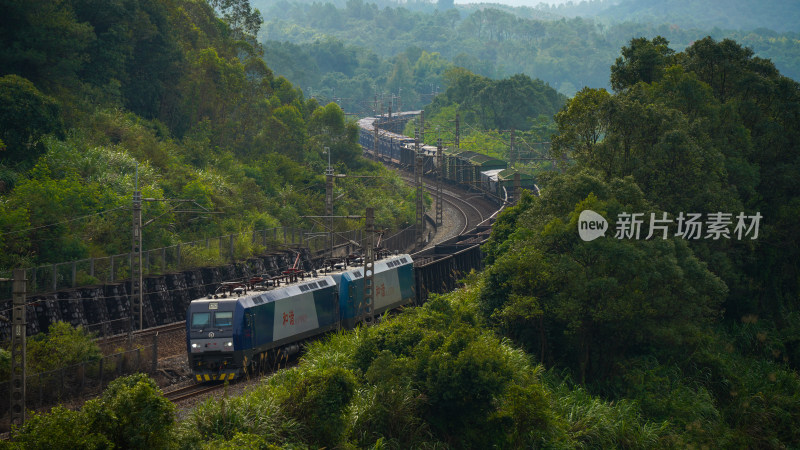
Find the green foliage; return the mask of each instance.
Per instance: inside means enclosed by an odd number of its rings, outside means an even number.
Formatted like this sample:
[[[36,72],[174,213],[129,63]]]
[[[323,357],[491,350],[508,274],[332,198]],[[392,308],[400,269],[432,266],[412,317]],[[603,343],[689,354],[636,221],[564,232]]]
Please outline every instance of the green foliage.
[[[630,1],[623,5],[598,1],[555,6],[540,4],[535,8],[490,4],[458,4],[455,8],[438,11],[434,2],[369,2],[340,0],[331,2],[260,0],[262,11],[266,11],[263,31],[267,62],[277,71],[328,100],[337,96],[348,111],[361,112],[364,103],[373,103],[375,91],[400,94],[404,109],[418,109],[425,105],[430,95],[447,87],[440,71],[421,83],[413,68],[423,51],[429,54],[439,53],[441,59],[480,75],[498,79],[520,74],[543,80],[564,95],[571,96],[584,87],[609,88],[609,68],[632,37],[650,40],[663,36],[679,50],[711,34],[717,39],[731,38],[755,50],[759,56],[773,60],[783,73],[800,80],[800,61],[795,23],[798,10],[794,4],[772,0],[770,6],[756,6],[742,0],[722,6],[715,3],[695,4],[680,0],[672,0],[656,6],[646,1]],[[315,57],[313,49],[332,39],[348,50],[347,67],[331,68]],[[747,25],[738,27],[743,18]]]
[[[726,3],[724,8],[720,8],[714,3],[700,4],[685,0],[667,0],[657,5],[644,1],[630,1],[620,5],[613,4],[599,5],[602,11],[597,15],[602,18],[617,21],[648,22],[670,23],[683,28],[714,28],[747,30],[768,28],[779,31],[795,31],[793,26],[800,17],[797,5],[774,0],[768,0],[757,5],[741,0],[736,0]],[[573,10],[579,6],[574,4]]]
[[[72,411],[61,406],[57,406],[45,413],[31,413],[22,427],[13,432],[13,441],[8,448],[44,450],[49,449],[84,449],[84,450],[113,448],[113,442],[95,428],[85,413],[81,411]]]
[[[112,442],[116,448],[164,448],[170,441],[174,417],[175,406],[163,396],[161,391],[153,380],[144,374],[135,374],[125,377],[119,378],[110,383],[100,398],[88,401],[84,406],[83,411],[91,425],[91,429],[102,434]]]
[[[75,327],[65,322],[56,322],[50,326],[46,333],[41,333],[27,342],[27,365],[30,373],[44,372],[84,362],[95,361],[101,358],[102,354],[92,335],[86,332],[81,326]]]
[[[257,9],[252,9],[248,0],[211,0],[209,3],[220,11],[224,19],[238,39],[244,38],[254,39],[263,20],[260,13]]]
[[[3,348],[0,348],[0,380],[8,380],[10,376],[11,364],[11,352]]]
[[[694,345],[700,330],[718,315],[718,308],[726,292],[726,286],[705,267],[681,240],[617,240],[609,237],[585,243],[578,238],[577,219],[581,210],[590,209],[612,218],[622,211],[649,209],[639,190],[630,180],[611,180],[608,184],[586,172],[557,177],[551,180],[541,198],[533,198],[526,211],[516,217],[516,230],[497,248],[499,237],[494,237],[490,253],[496,256],[494,265],[486,271],[486,281],[480,301],[482,311],[489,320],[543,360],[573,368],[583,381],[602,378],[620,359],[634,354],[663,352],[669,354],[677,347]],[[576,206],[566,215],[561,213],[573,202]],[[520,212],[511,210],[512,219]],[[501,228],[498,233],[507,234],[506,228]],[[504,225],[510,219],[500,219]]]
[[[527,442],[528,432],[533,436],[549,436],[552,430],[546,395],[537,387],[537,378],[529,376],[530,367],[526,360],[498,343],[494,338],[474,326],[476,315],[467,305],[458,305],[442,299],[433,299],[421,310],[411,311],[369,333],[361,332],[352,361],[371,386],[356,404],[355,436],[365,436],[373,439],[382,436],[401,446],[408,446],[432,436],[457,445],[490,445],[507,440]],[[370,406],[360,406],[369,399],[381,399]],[[500,432],[497,427],[510,424],[508,431]],[[520,403],[522,398],[532,401],[523,407]]]
[[[371,366],[369,378],[376,384],[358,390],[351,407],[352,435],[356,437],[358,445],[365,447],[379,443],[381,439],[400,447],[410,447],[433,439],[430,426],[422,417],[424,405],[424,397],[417,391],[397,380],[397,374],[389,370],[383,371],[384,379],[375,378],[375,374],[381,372],[381,362]],[[385,368],[404,369],[402,361],[398,361],[387,354],[383,358],[388,364]]]
[[[63,130],[60,118],[60,107],[56,100],[42,93],[28,80],[16,75],[6,75],[0,79],[0,131],[0,140],[5,145],[0,145],[0,159],[7,164],[12,165],[23,163],[31,165],[43,151],[44,147],[41,140],[44,135],[52,133],[61,134]]]
[[[613,96],[601,90],[584,89],[555,117],[560,129],[552,148],[554,156],[573,156],[578,165],[602,170],[606,177],[632,176],[649,201],[674,215],[678,212],[757,211],[764,217],[773,217],[764,223],[758,242],[696,242],[691,246],[728,285],[731,294],[724,306],[730,318],[736,319],[751,314],[766,314],[780,322],[782,316],[795,309],[786,299],[796,297],[798,267],[792,245],[779,254],[767,249],[772,246],[763,242],[792,242],[798,230],[796,222],[782,219],[797,205],[796,192],[791,194],[791,171],[797,171],[797,116],[786,115],[800,106],[796,82],[781,76],[769,61],[754,56],[754,52],[728,39],[718,42],[709,37],[697,41],[684,52],[673,54],[661,37],[652,40],[635,39],[623,51],[626,61],[616,65],[617,76],[626,79],[618,86],[622,91]],[[632,68],[645,59],[658,66],[657,75]],[[783,105],[776,109],[771,93],[779,93]],[[779,157],[773,150],[776,144],[786,149]],[[755,288],[756,284],[772,287],[767,291]]]
[[[0,75],[15,74],[32,81],[36,85],[50,88],[61,85],[75,86],[77,75],[86,61],[86,48],[95,38],[91,25],[83,23],[76,18],[70,1],[62,0],[36,0],[28,2],[4,1],[2,4],[4,12],[0,29]]]
[[[606,402],[589,394],[585,389],[579,386],[571,386],[567,379],[554,387],[554,395],[555,399],[553,409],[560,414],[566,422],[567,432],[575,447],[602,448],[616,447],[629,448],[659,448],[662,444],[661,439],[666,427],[666,423],[651,423],[645,422],[635,402],[624,400],[613,403]]]
[[[261,18],[246,0],[217,2],[133,0],[129,1],[64,0],[59,2],[13,4],[4,19],[18,18],[0,33],[3,44],[0,96],[4,96],[0,158],[0,267],[50,263],[129,252],[130,219],[124,215],[136,182],[144,197],[160,200],[144,204],[143,221],[149,225],[143,235],[145,250],[216,236],[283,225],[313,229],[317,225],[300,217],[323,213],[324,189],[322,148],[331,147],[339,172],[367,171],[386,179],[393,187],[402,186],[393,174],[360,158],[357,128],[336,105],[321,106],[282,77],[276,78],[260,58],[254,35]],[[408,188],[386,191],[379,185],[360,187],[348,182],[338,209],[362,216],[365,200],[381,202],[380,225],[397,230],[414,216],[404,201]],[[178,204],[165,199],[189,199],[197,202],[197,210],[224,214],[175,213]],[[235,245],[235,255],[246,257],[263,250],[242,240]],[[195,252],[187,260],[209,261],[214,256]],[[38,38],[64,35],[61,44]],[[39,58],[47,58],[49,65],[40,65]]]
[[[638,82],[652,83],[661,79],[665,67],[669,66],[674,51],[668,47],[669,42],[660,35],[651,40],[644,38],[631,39],[630,47],[622,47],[622,56],[617,59],[611,69],[611,86],[617,91],[621,91],[632,86]]]
[[[179,448],[198,448],[204,446],[211,449],[226,445],[236,448],[236,443],[242,441],[246,435],[253,437],[253,448],[263,448],[269,443],[277,443],[298,440],[302,429],[300,423],[288,415],[277,399],[279,392],[266,388],[259,388],[256,392],[232,398],[210,399],[194,408],[187,419],[180,423],[177,428]]]
[[[81,411],[72,411],[58,405],[46,413],[32,414],[21,428],[13,432],[14,440],[10,448],[41,449],[53,448],[60,449],[153,448],[168,448],[174,421],[174,405],[163,397],[162,393],[153,380],[142,373],[113,380],[100,398],[87,401]]]
[[[331,367],[308,373],[299,383],[291,388],[284,402],[283,407],[289,416],[300,423],[305,430],[305,440],[326,447],[336,446],[343,438],[347,423],[345,412],[355,393],[356,380],[353,373],[343,368]]]
[[[542,115],[551,116],[560,109],[566,99],[540,80],[533,80],[526,75],[518,74],[502,80],[494,80],[474,74],[462,68],[454,68],[445,73],[448,84],[447,90],[441,95],[436,97],[427,112],[431,118],[435,118],[440,109],[456,104],[466,124],[483,129],[508,130],[508,129],[527,130],[531,127],[533,120]]]

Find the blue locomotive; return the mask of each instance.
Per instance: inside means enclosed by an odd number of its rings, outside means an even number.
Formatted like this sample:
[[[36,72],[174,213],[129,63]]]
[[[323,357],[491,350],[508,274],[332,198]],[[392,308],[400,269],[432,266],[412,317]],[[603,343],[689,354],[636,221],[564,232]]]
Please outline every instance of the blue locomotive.
[[[303,279],[295,274],[283,284],[278,280],[255,283],[227,283],[220,294],[192,301],[187,313],[186,330],[189,364],[197,381],[231,380],[247,372],[252,373],[258,371],[278,356],[298,352],[300,341],[341,327],[352,328],[359,320],[359,305],[364,294],[363,267],[353,267]],[[413,261],[409,255],[399,255],[375,261],[373,280],[373,315],[414,302],[414,282]]]

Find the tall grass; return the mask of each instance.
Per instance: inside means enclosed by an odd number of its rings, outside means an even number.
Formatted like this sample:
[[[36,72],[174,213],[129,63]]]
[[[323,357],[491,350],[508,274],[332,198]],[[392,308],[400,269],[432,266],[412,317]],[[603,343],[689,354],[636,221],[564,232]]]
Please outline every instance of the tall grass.
[[[574,445],[579,448],[663,448],[662,437],[666,434],[668,422],[657,423],[649,422],[643,418],[636,402],[628,400],[613,402],[605,401],[588,393],[583,387],[574,385],[567,380],[563,380],[553,387],[553,408],[565,423],[568,436]]]
[[[195,408],[177,429],[179,448],[191,449],[198,448],[205,443],[216,441],[231,440],[238,434],[260,435],[266,443],[279,444],[285,442],[300,441],[302,429],[299,423],[287,414],[281,406],[279,396],[273,395],[273,388],[266,384],[239,396],[207,400]]]

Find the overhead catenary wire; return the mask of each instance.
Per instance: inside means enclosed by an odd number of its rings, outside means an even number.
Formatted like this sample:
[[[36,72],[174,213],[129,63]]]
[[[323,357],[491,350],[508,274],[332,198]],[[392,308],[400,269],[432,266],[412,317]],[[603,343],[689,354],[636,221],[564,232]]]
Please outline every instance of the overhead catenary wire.
[[[107,210],[101,211],[94,213],[69,219],[63,221],[35,227],[28,228],[26,229],[0,233],[0,236],[4,236],[34,231],[64,224],[100,215],[109,213],[114,211],[126,209],[130,209],[130,207],[126,205]]]

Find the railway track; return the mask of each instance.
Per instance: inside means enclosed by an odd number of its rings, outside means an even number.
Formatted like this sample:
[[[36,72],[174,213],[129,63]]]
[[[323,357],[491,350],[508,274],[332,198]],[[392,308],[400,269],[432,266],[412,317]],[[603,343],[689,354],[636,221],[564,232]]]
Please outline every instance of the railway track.
[[[455,191],[449,188],[449,185],[445,184],[442,190],[443,201],[451,206],[458,214],[463,219],[464,225],[455,232],[451,237],[464,234],[468,231],[473,229],[493,214],[495,213],[498,207],[485,200],[483,194],[463,191]],[[399,171],[399,176],[411,186],[414,182],[414,178],[405,171]],[[435,185],[423,180],[423,187],[431,194],[435,196],[436,192]]]
[[[168,392],[164,393],[165,397],[171,402],[176,403],[213,392],[224,387],[224,383],[216,383],[214,384],[195,384],[187,386]]]
[[[185,354],[186,350],[185,321],[181,321],[133,332],[129,337],[128,333],[95,339],[103,354],[108,355],[118,353],[124,349],[140,348],[153,348],[157,354],[159,361],[181,354]]]
[[[183,331],[186,327],[186,321],[175,322],[134,331],[131,335],[134,339],[138,339],[151,336],[157,333],[171,333],[177,331]],[[129,339],[128,333],[122,333],[96,339],[97,343],[101,345],[111,345],[119,343],[123,343]]]
[[[449,203],[463,215],[465,222],[464,228],[458,234],[463,234],[472,229],[485,220],[484,212],[468,200],[470,197],[465,199],[453,192],[443,189],[442,192],[443,201]],[[425,189],[435,195],[435,186],[425,184]],[[482,195],[477,194],[472,199],[478,198],[482,199]]]
[[[227,395],[241,395],[249,388],[259,385],[264,377],[268,377],[277,372],[284,369],[297,366],[299,362],[299,356],[295,355],[272,366],[259,373],[248,376],[239,377],[232,381],[224,382],[213,382],[194,383],[168,392],[164,392],[164,396],[173,403],[179,403],[189,399],[203,397],[218,391],[227,387]]]

